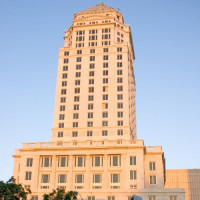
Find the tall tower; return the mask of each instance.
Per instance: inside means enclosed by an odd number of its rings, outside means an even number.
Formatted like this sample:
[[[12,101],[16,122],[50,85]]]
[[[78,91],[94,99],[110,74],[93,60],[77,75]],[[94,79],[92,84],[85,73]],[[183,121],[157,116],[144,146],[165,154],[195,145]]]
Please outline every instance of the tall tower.
[[[60,48],[59,56],[57,82],[54,119],[52,134],[52,141],[87,140],[132,140],[136,139],[136,125],[135,102],[135,89],[134,66],[134,52],[130,26],[124,24],[123,16],[120,12],[101,3],[96,6],[78,13],[74,16],[73,23],[69,29],[65,32],[64,43],[64,47]]]
[[[184,191],[180,189],[165,189],[165,168],[164,155],[160,146],[149,147],[145,146],[143,140],[136,140],[135,90],[134,65],[134,52],[130,27],[124,23],[122,13],[101,3],[99,5],[78,13],[74,17],[72,26],[65,32],[64,47],[60,48],[59,55],[54,119],[51,142],[23,143],[22,148],[15,151],[13,177],[26,188],[30,188],[32,192],[31,196],[32,200],[42,200],[43,193],[48,193],[57,188],[78,191],[84,200],[128,200],[135,194],[140,196],[145,200],[184,200]]]

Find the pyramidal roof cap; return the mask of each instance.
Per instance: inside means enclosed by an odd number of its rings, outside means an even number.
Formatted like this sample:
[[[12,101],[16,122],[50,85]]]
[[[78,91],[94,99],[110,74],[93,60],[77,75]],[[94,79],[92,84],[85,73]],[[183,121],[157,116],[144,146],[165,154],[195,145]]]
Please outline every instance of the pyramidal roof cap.
[[[95,6],[90,8],[77,13],[78,14],[82,14],[93,13],[100,12],[104,12],[108,11],[109,13],[109,11],[120,12],[106,5],[102,2],[101,3]]]

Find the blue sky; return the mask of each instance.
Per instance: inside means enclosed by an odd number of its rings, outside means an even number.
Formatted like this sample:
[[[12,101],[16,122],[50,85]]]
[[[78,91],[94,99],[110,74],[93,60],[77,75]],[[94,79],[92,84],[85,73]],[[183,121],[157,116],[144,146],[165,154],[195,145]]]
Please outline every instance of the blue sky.
[[[170,169],[187,168],[200,168],[200,144],[200,61],[200,0],[162,0],[105,0],[104,3],[114,8],[121,8],[126,24],[131,25],[136,57],[135,63],[137,120],[137,129],[138,139],[144,139],[145,145],[162,145],[166,159],[166,167]],[[0,128],[0,161],[0,180],[7,181],[12,174],[14,150],[21,147],[22,142],[29,142],[50,141],[53,119],[56,79],[59,48],[63,46],[64,30],[68,29],[72,22],[73,13],[89,8],[101,2],[96,0],[75,0],[71,1],[65,0],[36,0],[32,1],[22,0],[1,0],[0,5]]]

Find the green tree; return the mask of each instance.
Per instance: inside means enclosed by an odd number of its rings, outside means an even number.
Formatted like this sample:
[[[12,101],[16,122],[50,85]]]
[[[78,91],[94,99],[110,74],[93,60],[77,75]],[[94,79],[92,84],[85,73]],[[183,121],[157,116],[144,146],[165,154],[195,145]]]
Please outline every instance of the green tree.
[[[31,190],[29,189],[25,190],[21,184],[16,184],[16,182],[14,178],[12,177],[5,183],[2,181],[0,181],[0,200],[27,200],[27,195],[31,193]]]

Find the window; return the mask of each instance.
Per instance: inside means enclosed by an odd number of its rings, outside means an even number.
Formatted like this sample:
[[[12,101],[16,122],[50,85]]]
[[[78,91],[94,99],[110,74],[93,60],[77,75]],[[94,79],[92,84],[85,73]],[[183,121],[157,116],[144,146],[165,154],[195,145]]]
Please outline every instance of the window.
[[[32,199],[30,200],[38,200],[38,196],[32,196]]]
[[[103,68],[108,68],[108,63],[103,63]]]
[[[58,126],[60,128],[64,128],[64,123],[59,123]]]
[[[103,86],[103,92],[108,92],[108,86]]]
[[[102,174],[93,174],[93,189],[101,189],[102,187]]]
[[[108,48],[103,48],[103,52],[108,52]]]
[[[177,200],[177,196],[170,196],[169,199],[172,200]]]
[[[58,177],[58,183],[66,183],[67,179],[67,175],[65,174],[59,174]]]
[[[156,200],[156,196],[150,196],[149,195],[148,200]],[[170,198],[170,200],[171,200],[171,199]]]
[[[73,122],[72,125],[74,127],[78,127],[78,122]]]
[[[82,54],[82,50],[77,50],[77,54]]]
[[[123,121],[119,121],[117,122],[118,126],[123,126]]]
[[[108,126],[108,121],[102,121],[102,126]]]
[[[123,130],[119,129],[121,130],[117,130],[117,134],[118,136],[123,135]]]
[[[95,68],[95,64],[91,64],[89,65],[90,69],[94,69]]]
[[[95,200],[95,197],[93,196],[88,196],[88,200]]]
[[[136,165],[136,156],[130,156],[130,165]]]
[[[74,91],[75,95],[77,93],[80,93],[80,88],[75,88]]]
[[[93,104],[88,104],[88,109],[91,110],[93,109]]]
[[[90,61],[95,61],[95,56],[90,56]]]
[[[73,119],[78,119],[79,118],[79,114],[78,113],[74,113],[73,115]]]
[[[156,169],[156,163],[154,161],[150,161],[152,162],[149,162],[149,170],[151,171],[155,171]]]
[[[123,74],[122,70],[117,70],[117,75],[122,75]]]
[[[91,131],[87,131],[87,135],[88,137],[93,135],[93,132]]]
[[[61,97],[60,101],[61,103],[65,103],[66,102],[66,98],[65,97]]]
[[[131,170],[130,173],[130,180],[137,180],[137,171],[135,170]]]
[[[66,79],[68,75],[69,74],[65,73],[63,75],[62,73],[62,78],[65,79]]]
[[[123,79],[121,78],[117,78],[117,83],[123,83]]]
[[[79,96],[74,96],[74,102],[79,102],[80,98]]]
[[[26,161],[26,166],[28,167],[32,167],[33,163],[33,158],[27,158]]]
[[[108,112],[103,112],[102,115],[103,118],[107,118],[108,116]]]
[[[117,55],[117,60],[122,60],[122,55]]]
[[[41,167],[51,167],[52,165],[52,157],[42,157],[41,160]]]
[[[57,159],[57,163],[58,165],[56,166],[61,167],[68,167],[68,157],[64,156],[59,156]]]
[[[89,76],[94,76],[95,74],[95,72],[93,71],[89,71]]]
[[[58,133],[58,137],[63,137],[63,132],[58,132],[57,135]]]
[[[94,84],[94,79],[89,79],[89,84]]]
[[[93,101],[94,100],[94,96],[88,96],[88,101]]]
[[[118,117],[118,118],[122,118],[123,116],[123,112],[119,112],[117,113]]]
[[[77,62],[81,62],[82,60],[82,58],[81,57],[77,57],[76,60]]]
[[[122,47],[118,47],[117,50],[117,52],[122,52]]]
[[[67,81],[62,81],[62,86],[64,86],[62,87],[67,86]]]
[[[93,118],[93,113],[89,112],[91,113],[88,113],[88,118]]]
[[[103,100],[108,100],[108,95],[103,95]]]
[[[90,53],[95,53],[95,49],[90,49]]]
[[[117,67],[122,67],[122,62],[117,62]]]
[[[65,106],[60,106],[60,111],[65,111]]]
[[[108,55],[103,55],[103,60],[108,60],[109,56],[108,58]]]
[[[76,65],[76,70],[81,70],[81,65]]]
[[[66,94],[67,89],[66,91],[66,89],[62,89],[61,91],[61,95]]]
[[[102,105],[102,109],[108,109],[108,103],[103,103]]]
[[[31,180],[32,172],[25,172],[25,180]]]
[[[59,120],[64,120],[65,116],[64,114],[60,114],[59,116]]]
[[[103,166],[103,156],[93,156],[92,159],[92,167],[98,167]]]
[[[117,106],[117,108],[123,108],[123,103],[118,103]]]
[[[150,176],[150,184],[156,184],[156,176]]]
[[[123,100],[123,94],[118,94],[117,97],[118,100]]]
[[[63,66],[63,71],[68,71],[68,66]]]
[[[74,105],[74,110],[79,110],[79,105],[77,104]]]
[[[88,123],[87,121],[87,126],[89,127],[93,127],[93,122],[89,121]]]
[[[75,183],[84,183],[84,174],[76,174],[75,177]]]
[[[69,59],[67,57],[65,60],[64,58],[64,63],[69,63]]]
[[[103,75],[106,76],[108,75],[108,70],[103,70]]]
[[[64,56],[69,56],[69,51],[65,51],[67,52],[64,52]]]
[[[81,77],[81,72],[76,72],[75,75],[77,77]]]
[[[108,82],[108,78],[104,78],[103,80],[103,84],[109,83]]]
[[[112,155],[114,156],[110,156],[110,166],[121,166],[121,156],[119,155]]]
[[[75,80],[75,85],[80,85],[80,80]]]
[[[102,130],[102,136],[107,136],[108,135],[108,131],[106,130]]]
[[[41,183],[49,183],[50,181],[50,174],[42,174],[41,179]]]
[[[78,132],[77,131],[73,131],[72,133],[72,137],[78,137]]]
[[[110,196],[109,195],[108,200],[115,200],[115,197],[114,196]]]
[[[85,157],[83,156],[76,156],[75,159],[75,167],[85,167]]]
[[[120,187],[120,174],[111,174],[111,188],[114,189],[119,189]]]

